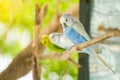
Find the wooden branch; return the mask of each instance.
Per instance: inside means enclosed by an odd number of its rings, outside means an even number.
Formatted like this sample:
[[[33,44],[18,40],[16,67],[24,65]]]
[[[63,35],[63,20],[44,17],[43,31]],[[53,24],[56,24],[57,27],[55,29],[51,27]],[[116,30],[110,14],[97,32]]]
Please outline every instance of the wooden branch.
[[[33,76],[33,80],[41,80],[41,76],[40,78],[41,72],[41,66],[39,61],[37,60],[39,60],[38,57],[39,49],[38,45],[39,41],[38,39],[40,31],[40,27],[42,24],[42,20],[43,22],[44,17],[46,14],[47,9],[47,5],[43,6],[43,7],[40,11],[40,8],[38,4],[36,4],[36,5],[35,9],[36,7],[35,12],[35,21],[34,30],[34,34],[33,32],[34,36],[32,46],[32,51],[33,49],[32,54],[32,68]]]
[[[78,67],[76,68],[81,68],[81,65],[80,64],[75,62],[75,61],[70,58],[69,57],[68,61],[75,65],[76,66]]]
[[[32,46],[32,70],[33,80],[40,80],[40,78],[39,74],[40,76],[39,71],[38,64],[39,66],[37,57],[38,53],[37,55],[38,51],[38,36],[40,28],[40,25],[38,25],[42,23],[41,22],[39,18],[41,17],[39,17],[40,9],[40,8],[38,4],[36,4],[35,9],[35,20],[34,33],[33,32],[34,36]],[[41,71],[41,70],[40,69],[40,71]]]
[[[64,59],[60,58],[61,54],[57,53],[51,53],[47,55],[42,55],[41,54],[40,59],[53,59],[62,60]],[[77,63],[72,59],[70,58],[66,61],[68,61],[74,65],[78,68],[82,67],[81,66],[81,65]]]
[[[63,55],[60,56],[60,58],[62,58],[64,60],[68,60],[71,54],[76,51],[79,51],[87,47],[91,46],[95,44],[103,41],[109,38],[113,37],[120,36],[120,30],[116,29],[108,29],[110,30],[106,30],[106,34],[104,34],[96,38],[90,40],[81,44],[79,44],[75,46],[72,47],[64,52]]]
[[[32,41],[25,49],[18,53],[18,54],[13,60],[9,66],[1,73],[0,74],[0,80],[17,80],[17,78],[19,78],[23,76],[28,73],[31,69],[32,59]],[[46,27],[40,34],[39,36],[39,40],[40,42],[41,35],[45,34],[49,34],[53,32],[59,31],[63,31],[61,30],[61,26],[59,20],[59,19],[61,15],[62,14],[57,14],[59,15],[55,15],[48,25]],[[68,10],[64,12],[67,12],[73,15],[74,16],[78,17],[79,13],[78,8],[79,8],[79,4],[75,4]],[[44,47],[39,41],[39,52],[42,53],[44,49]]]

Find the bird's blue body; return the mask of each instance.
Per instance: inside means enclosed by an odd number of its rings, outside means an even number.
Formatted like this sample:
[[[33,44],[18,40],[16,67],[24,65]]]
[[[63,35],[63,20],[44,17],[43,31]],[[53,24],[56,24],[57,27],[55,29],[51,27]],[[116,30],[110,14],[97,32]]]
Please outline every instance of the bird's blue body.
[[[82,43],[87,41],[84,36],[82,36],[71,27],[72,28],[64,27],[63,29],[64,35],[72,41],[75,45],[78,44]]]
[[[63,29],[63,31],[64,35],[72,41],[74,45],[79,44],[80,44],[87,41],[87,39],[83,36],[82,36],[77,32],[76,31],[76,30],[71,27],[69,27],[69,28],[64,26]],[[91,53],[89,48],[87,48],[83,50],[84,52],[90,54]],[[70,48],[70,47],[69,46],[69,48]]]

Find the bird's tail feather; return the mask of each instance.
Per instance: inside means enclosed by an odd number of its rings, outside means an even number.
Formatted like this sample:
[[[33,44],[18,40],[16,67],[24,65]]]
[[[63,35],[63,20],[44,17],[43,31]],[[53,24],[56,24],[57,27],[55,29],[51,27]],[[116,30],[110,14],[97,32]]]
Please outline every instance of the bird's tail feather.
[[[117,73],[104,61],[98,54],[99,53],[95,53],[97,52],[93,49],[92,48],[92,52],[103,64],[115,74]]]

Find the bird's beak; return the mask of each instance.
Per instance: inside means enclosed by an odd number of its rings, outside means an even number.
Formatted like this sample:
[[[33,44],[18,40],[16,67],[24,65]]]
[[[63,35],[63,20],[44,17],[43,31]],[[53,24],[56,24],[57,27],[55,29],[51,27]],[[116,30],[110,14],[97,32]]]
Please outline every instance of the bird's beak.
[[[66,27],[67,27],[67,24],[65,23],[62,24]]]

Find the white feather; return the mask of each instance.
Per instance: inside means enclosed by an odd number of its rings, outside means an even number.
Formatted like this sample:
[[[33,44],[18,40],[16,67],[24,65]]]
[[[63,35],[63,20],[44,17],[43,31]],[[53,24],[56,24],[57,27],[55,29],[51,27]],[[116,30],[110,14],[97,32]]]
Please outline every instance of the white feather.
[[[84,27],[83,26],[80,21],[74,18],[73,19],[75,20],[73,26],[73,27],[79,34],[83,36],[88,40],[90,40],[90,38],[86,32]]]
[[[73,46],[74,45],[71,40],[70,40],[61,33],[56,33],[58,32],[54,33],[51,33],[49,36],[50,41],[56,45],[65,49],[67,49]]]

